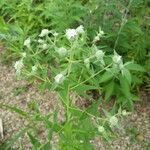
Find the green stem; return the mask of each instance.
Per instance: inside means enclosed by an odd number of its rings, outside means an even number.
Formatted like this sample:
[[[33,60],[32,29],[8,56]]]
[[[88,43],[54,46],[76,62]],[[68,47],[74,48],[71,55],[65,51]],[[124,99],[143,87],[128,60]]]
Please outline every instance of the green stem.
[[[115,50],[118,44],[118,43],[120,36],[121,33],[123,28],[127,21],[126,22],[127,16],[127,15],[131,6],[133,0],[130,0],[130,1],[126,9],[125,8],[126,11],[124,15],[123,17],[122,15],[122,20],[121,25],[119,31],[117,35],[117,38],[114,45],[114,50]]]

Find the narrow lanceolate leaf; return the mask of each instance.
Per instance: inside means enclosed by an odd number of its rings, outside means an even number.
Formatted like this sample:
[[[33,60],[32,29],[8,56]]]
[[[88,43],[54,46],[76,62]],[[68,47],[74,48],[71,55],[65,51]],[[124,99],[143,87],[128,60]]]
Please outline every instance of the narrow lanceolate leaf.
[[[26,118],[30,117],[29,116],[29,114],[27,112],[23,111],[20,109],[14,106],[12,106],[4,104],[1,103],[0,106],[0,108],[4,108],[10,110],[12,112],[14,112]]]
[[[107,100],[112,96],[114,89],[114,83],[115,85],[114,81],[112,81],[104,87],[105,93],[105,100]]]
[[[12,137],[12,139],[10,139],[7,143],[6,141],[6,145],[5,143],[3,147],[5,150],[9,150],[19,139],[20,138],[25,134],[30,127],[31,126],[28,126],[20,130],[17,134]]]
[[[103,83],[108,81],[113,78],[114,75],[112,75],[114,74],[109,71],[107,71],[102,75],[101,75],[99,79],[99,83]]]
[[[132,78],[131,79],[131,74],[129,70],[125,68],[122,69],[122,74],[127,80],[129,84],[131,84]]]
[[[32,134],[28,133],[27,133],[30,140],[30,141],[35,149],[36,150],[41,146],[41,144],[38,139],[35,138]]]
[[[131,62],[132,63],[127,63],[124,65],[126,69],[131,70],[143,72],[145,71],[144,67],[140,66],[142,65],[136,64],[135,64]]]
[[[51,150],[52,148],[50,144],[50,142],[45,143],[47,144],[42,145],[39,149],[40,150]]]
[[[126,98],[130,98],[131,95],[130,90],[130,86],[127,79],[125,77],[121,76],[120,75],[120,80],[121,90],[122,92]]]

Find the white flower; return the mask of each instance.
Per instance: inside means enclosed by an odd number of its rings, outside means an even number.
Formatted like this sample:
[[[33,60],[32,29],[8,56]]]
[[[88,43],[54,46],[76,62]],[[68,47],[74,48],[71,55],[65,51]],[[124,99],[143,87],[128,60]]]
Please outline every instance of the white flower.
[[[98,60],[103,59],[103,58],[105,54],[102,50],[97,50],[95,54],[95,56],[97,59]]]
[[[49,34],[49,30],[47,29],[43,29],[40,34],[40,35],[38,36],[43,37]]]
[[[130,113],[125,110],[123,110],[122,113],[123,116],[126,116],[130,114]]]
[[[100,40],[100,38],[97,34],[97,37],[96,35],[93,41],[96,42]]]
[[[122,59],[122,56],[119,55],[115,52],[114,51],[114,56],[112,58],[114,65],[114,67],[118,67],[121,71],[123,67],[124,67]]]
[[[80,25],[80,26],[76,28],[76,32],[79,34],[80,34],[84,33],[84,29],[83,25]]]
[[[98,35],[101,37],[104,35],[104,32],[101,28],[100,26]]]
[[[53,36],[55,36],[55,37],[59,35],[56,31],[55,33],[54,31]]]
[[[55,83],[59,84],[63,83],[64,79],[65,79],[64,75],[60,73],[61,74],[56,75],[54,79],[55,81]]]
[[[63,47],[60,47],[57,51],[60,56],[63,57],[67,55],[67,49]]]
[[[98,129],[99,132],[101,133],[105,131],[104,127],[103,126],[99,126]]]
[[[87,57],[84,61],[85,64],[89,64],[90,63],[90,59],[88,58]]]
[[[21,71],[21,70],[23,67],[23,59],[22,59],[18,61],[17,60],[14,66],[15,70],[16,70],[16,74],[20,75]]]
[[[88,68],[90,67],[90,58],[86,58],[84,61],[85,66]]]
[[[114,54],[113,58],[112,58],[114,63],[118,64],[122,63],[122,56],[118,55],[115,51]]]
[[[48,49],[48,46],[45,42],[42,46],[42,48],[43,50]]]
[[[24,52],[21,54],[24,59],[26,56],[26,52]]]
[[[44,40],[40,39],[38,39],[38,43],[43,44],[44,42]]]
[[[28,47],[26,48],[30,48],[30,46],[31,40],[30,37],[28,38],[24,41],[24,46]]]
[[[80,140],[80,143],[84,143],[84,141],[82,140]]]
[[[99,28],[99,31],[95,37],[93,41],[94,42],[95,42],[99,41],[102,36],[104,35],[104,31],[101,30],[101,28]]]
[[[66,32],[66,34],[65,34],[68,40],[70,40],[74,39],[77,35],[77,31],[74,29],[67,29]]]
[[[100,36],[100,37],[104,35],[104,31],[100,30],[98,35]]]
[[[105,65],[104,58],[103,60],[105,53],[101,50],[97,50],[95,54],[96,59],[101,62],[102,65]]]
[[[109,120],[109,121],[111,125],[112,126],[116,126],[118,123],[118,118],[114,116],[112,116]]]
[[[37,71],[37,67],[35,65],[33,66],[32,67],[32,71],[30,72],[35,73]]]

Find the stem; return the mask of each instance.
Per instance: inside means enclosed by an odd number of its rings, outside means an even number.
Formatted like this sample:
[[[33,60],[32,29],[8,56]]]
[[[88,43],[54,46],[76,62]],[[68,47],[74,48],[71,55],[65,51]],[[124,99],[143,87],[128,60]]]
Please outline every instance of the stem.
[[[74,89],[80,85],[86,82],[97,75],[111,66],[113,64],[111,64],[107,66],[93,75],[91,76],[87,79],[72,87],[71,86],[71,90]]]
[[[124,16],[122,16],[122,20],[120,28],[117,34],[117,38],[115,42],[113,50],[114,49],[115,50],[118,44],[118,43],[120,36],[121,33],[123,28],[127,21],[126,22],[127,16],[127,15],[131,6],[131,4],[133,0],[130,0],[130,1],[126,9],[124,10],[126,10]]]

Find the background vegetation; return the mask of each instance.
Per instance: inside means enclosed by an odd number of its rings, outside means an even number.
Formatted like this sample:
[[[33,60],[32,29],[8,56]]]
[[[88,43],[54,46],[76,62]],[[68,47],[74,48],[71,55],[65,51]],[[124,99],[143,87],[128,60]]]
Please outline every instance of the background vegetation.
[[[53,123],[49,120],[51,115],[46,116],[42,116],[34,103],[35,113],[31,116],[15,107],[6,106],[2,104],[1,107],[16,112],[29,119],[29,124],[28,129],[33,127],[38,122],[43,122],[49,132],[48,141],[44,145],[25,129],[23,129],[17,138],[5,146],[9,149],[12,145],[21,134],[27,132],[34,149],[50,149],[50,141],[54,132],[59,134],[60,138],[59,145],[60,149],[68,150],[72,145],[73,149],[91,149],[95,148],[88,142],[95,136],[100,135],[107,141],[112,135],[113,130],[110,126],[118,126],[118,119],[123,115],[121,107],[132,111],[134,107],[133,102],[137,100],[138,90],[143,86],[145,91],[150,89],[150,70],[149,66],[150,62],[150,53],[149,49],[150,45],[150,26],[149,28],[150,20],[149,16],[150,10],[150,0],[110,0],[78,0],[12,0],[0,0],[0,38],[6,50],[3,56],[3,62],[10,63],[22,58],[22,53],[26,52],[29,57],[24,58],[26,69],[22,75],[32,83],[35,79],[40,81],[40,89],[43,90],[48,89],[57,91],[59,95],[66,112],[66,119],[61,125],[57,120],[57,112],[53,112]],[[52,70],[52,76],[58,74],[60,70],[65,70],[66,67],[70,68],[70,61],[73,60],[69,58],[68,62],[62,59],[54,59],[59,56],[54,52],[56,47],[62,46],[72,50],[79,49],[79,51],[75,52],[73,61],[83,61],[73,68],[72,74],[68,73],[68,79],[63,85],[56,87],[49,80],[48,69]],[[91,42],[100,31],[104,31],[105,34],[98,40],[93,45],[102,50],[105,54],[105,67],[93,62],[90,69],[86,69],[89,67],[83,65],[85,56],[87,57],[92,54],[93,42]],[[69,93],[72,89],[71,87],[75,87],[73,90],[79,95],[87,99],[92,99],[92,105],[85,111],[75,107],[70,101]],[[80,25],[84,25],[85,34],[81,35],[81,41],[80,39],[73,45],[64,38],[64,33],[67,28],[76,28]],[[52,32],[44,39],[47,43],[52,40],[50,44],[52,51],[42,52],[38,50],[38,46],[36,43],[37,38],[42,29],[47,29]],[[99,116],[98,111],[99,102],[103,99],[106,101],[111,101],[115,97],[114,107],[109,113],[105,111],[105,117]],[[125,66],[124,70],[118,71],[114,70],[113,61],[109,59],[113,57],[114,51],[123,57],[123,62]],[[31,51],[26,50],[24,46],[24,42],[29,36],[33,41]],[[30,75],[25,71],[30,71],[32,66],[36,64],[40,64],[37,74]],[[56,43],[54,37],[52,37],[53,32],[58,32],[60,35]],[[97,98],[101,100],[95,101],[93,95],[101,93],[101,91],[103,96]],[[81,71],[83,71],[83,75],[80,80],[82,84],[76,81],[79,76]],[[95,119],[96,125],[94,126],[90,118]],[[107,132],[103,132],[103,126]],[[67,146],[65,141],[69,141]],[[84,144],[80,141],[85,141],[85,144]],[[36,57],[32,57],[35,53]],[[109,74],[113,71],[113,75]],[[79,129],[75,131],[74,129]]]

